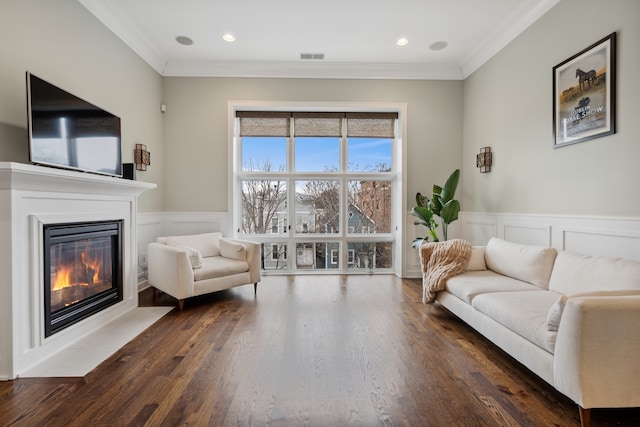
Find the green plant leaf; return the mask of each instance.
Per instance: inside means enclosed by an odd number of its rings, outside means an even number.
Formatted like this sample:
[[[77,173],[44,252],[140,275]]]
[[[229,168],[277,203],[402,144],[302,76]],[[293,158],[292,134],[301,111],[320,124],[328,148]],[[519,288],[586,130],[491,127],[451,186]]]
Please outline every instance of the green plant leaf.
[[[456,169],[450,176],[446,182],[444,186],[439,193],[440,201],[443,205],[450,201],[454,198],[458,183],[459,182],[460,170]]]
[[[442,189],[439,185],[434,185],[433,188],[432,211],[433,209],[434,214],[438,215],[439,216],[442,208],[442,204],[441,195]]]
[[[440,217],[445,224],[449,224],[458,219],[458,215],[461,208],[460,204],[458,200],[451,200],[445,204],[442,209],[440,213]]]
[[[420,206],[416,206],[411,210],[412,215],[420,219],[426,223],[430,223],[433,222],[433,212],[429,209],[425,207]]]

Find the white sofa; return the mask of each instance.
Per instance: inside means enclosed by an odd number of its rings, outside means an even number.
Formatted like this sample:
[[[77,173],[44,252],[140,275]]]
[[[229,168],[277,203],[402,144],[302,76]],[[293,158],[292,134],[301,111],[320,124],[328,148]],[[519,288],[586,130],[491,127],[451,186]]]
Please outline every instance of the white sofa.
[[[261,280],[260,243],[223,238],[220,232],[191,235],[160,237],[148,246],[148,280],[150,285],[178,299],[180,309],[183,309],[185,299],[242,285],[254,283],[254,292],[257,292],[257,283]]]
[[[437,293],[436,301],[471,326],[558,390],[578,404],[583,427],[589,425],[591,408],[640,407],[640,297],[640,261],[588,256],[567,252],[558,252],[553,248],[515,244],[493,237],[486,247],[473,247],[466,271],[448,279],[444,290]]]

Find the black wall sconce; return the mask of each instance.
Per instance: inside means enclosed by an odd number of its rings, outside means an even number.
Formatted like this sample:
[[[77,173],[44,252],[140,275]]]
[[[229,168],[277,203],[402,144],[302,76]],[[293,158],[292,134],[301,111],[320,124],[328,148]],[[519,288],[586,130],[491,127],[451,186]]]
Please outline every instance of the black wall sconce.
[[[480,169],[480,173],[486,173],[491,171],[492,161],[492,153],[490,147],[482,147],[479,154],[477,154],[476,159],[476,166]]]
[[[134,152],[134,162],[136,166],[136,170],[145,171],[147,170],[147,166],[150,165],[150,153],[146,149],[146,145],[142,144],[136,144]]]

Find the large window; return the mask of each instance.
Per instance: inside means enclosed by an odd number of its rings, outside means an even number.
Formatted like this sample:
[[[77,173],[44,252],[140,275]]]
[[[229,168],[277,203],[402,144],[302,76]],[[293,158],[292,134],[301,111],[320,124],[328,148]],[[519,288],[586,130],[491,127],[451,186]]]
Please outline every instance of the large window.
[[[265,271],[298,272],[306,271],[351,272],[387,272],[393,269],[394,219],[392,204],[397,185],[394,152],[398,113],[285,112],[237,111],[234,143],[237,163],[234,167],[234,205],[238,207],[234,222],[240,237],[262,243],[262,267]]]

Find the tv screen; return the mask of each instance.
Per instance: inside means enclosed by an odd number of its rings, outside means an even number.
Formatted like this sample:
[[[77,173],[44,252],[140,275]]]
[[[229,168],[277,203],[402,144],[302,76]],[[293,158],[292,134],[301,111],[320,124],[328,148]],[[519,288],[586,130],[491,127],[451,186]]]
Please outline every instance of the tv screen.
[[[35,164],[44,165],[114,176],[122,176],[121,143],[120,118],[27,72],[27,85],[30,161]]]

